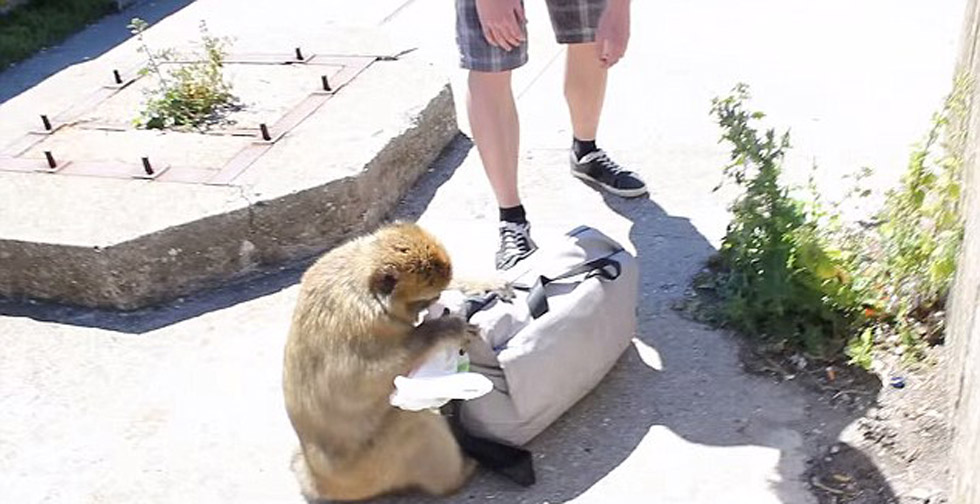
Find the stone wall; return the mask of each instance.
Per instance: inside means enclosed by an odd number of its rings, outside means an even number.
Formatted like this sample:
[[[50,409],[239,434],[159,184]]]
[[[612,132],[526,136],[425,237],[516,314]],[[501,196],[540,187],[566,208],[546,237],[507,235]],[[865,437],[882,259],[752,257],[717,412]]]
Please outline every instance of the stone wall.
[[[954,406],[954,438],[951,464],[953,483],[950,502],[958,504],[980,504],[980,38],[977,33],[980,28],[980,5],[977,0],[968,0],[965,14],[958,65],[959,70],[969,72],[974,82],[972,105],[966,125],[968,136],[964,153],[966,234],[948,315],[948,331],[947,340],[951,346],[952,357],[949,368]]]

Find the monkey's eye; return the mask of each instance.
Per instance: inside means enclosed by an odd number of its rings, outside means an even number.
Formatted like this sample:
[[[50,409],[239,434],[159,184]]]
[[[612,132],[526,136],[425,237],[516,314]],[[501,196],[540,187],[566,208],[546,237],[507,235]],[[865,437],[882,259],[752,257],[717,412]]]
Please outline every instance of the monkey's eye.
[[[400,246],[396,246],[395,248],[397,252],[404,254],[408,253],[409,251],[408,247]]]

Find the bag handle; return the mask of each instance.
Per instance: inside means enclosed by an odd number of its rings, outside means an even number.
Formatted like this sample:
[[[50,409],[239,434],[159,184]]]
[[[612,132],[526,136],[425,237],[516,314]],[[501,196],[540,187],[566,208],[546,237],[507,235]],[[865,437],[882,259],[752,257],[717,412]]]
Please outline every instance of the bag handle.
[[[464,302],[464,307],[463,311],[466,320],[469,321],[474,314],[482,310],[500,296],[495,292],[490,292],[482,295],[468,297]]]
[[[527,301],[531,315],[535,320],[549,311],[545,286],[553,282],[586,273],[586,278],[597,276],[607,280],[615,280],[621,275],[621,264],[610,257],[601,257],[581,264],[562,274],[552,277],[539,275],[534,284],[529,287],[525,285],[514,285],[514,289],[525,290],[529,292]]]

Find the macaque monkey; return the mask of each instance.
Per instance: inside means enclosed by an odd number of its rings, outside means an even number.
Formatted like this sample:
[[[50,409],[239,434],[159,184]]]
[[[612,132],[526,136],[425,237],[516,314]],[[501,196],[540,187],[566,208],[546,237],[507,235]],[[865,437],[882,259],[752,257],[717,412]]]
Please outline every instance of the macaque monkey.
[[[449,316],[418,322],[419,314],[449,287],[454,272],[447,252],[437,239],[414,223],[393,223],[345,243],[323,255],[303,275],[284,354],[283,385],[286,410],[301,445],[293,464],[306,499],[361,500],[399,491],[420,490],[435,495],[447,495],[459,490],[473,473],[477,463],[463,455],[444,417],[429,411],[406,411],[389,405],[396,375],[407,375],[434,350],[444,345],[464,345],[477,331],[461,317]]]

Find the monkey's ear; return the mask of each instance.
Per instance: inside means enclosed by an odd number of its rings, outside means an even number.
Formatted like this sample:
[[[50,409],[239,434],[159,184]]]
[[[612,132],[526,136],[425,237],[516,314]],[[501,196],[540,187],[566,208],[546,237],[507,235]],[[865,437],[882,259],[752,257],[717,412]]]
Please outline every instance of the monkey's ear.
[[[370,285],[372,291],[386,296],[392,293],[398,281],[398,276],[396,271],[393,267],[385,266],[375,271],[372,275]]]

